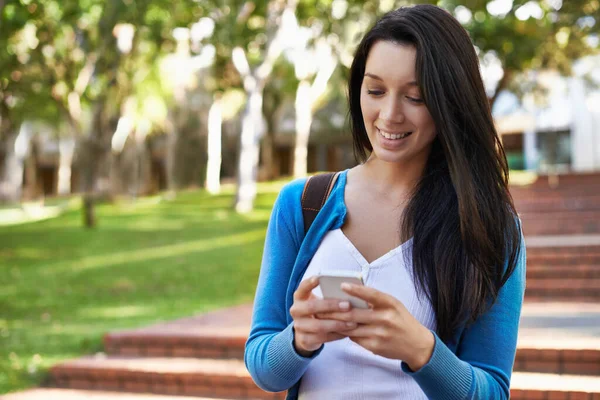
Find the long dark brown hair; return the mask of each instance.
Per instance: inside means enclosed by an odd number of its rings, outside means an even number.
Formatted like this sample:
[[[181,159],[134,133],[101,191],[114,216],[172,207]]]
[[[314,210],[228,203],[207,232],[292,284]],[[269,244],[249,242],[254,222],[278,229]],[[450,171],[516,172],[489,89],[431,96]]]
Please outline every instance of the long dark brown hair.
[[[493,304],[502,286],[515,269],[520,250],[520,225],[508,188],[508,167],[504,151],[495,128],[480,73],[478,59],[468,34],[456,19],[443,9],[429,5],[399,8],[384,15],[364,37],[359,45],[350,71],[349,88],[350,119],[355,152],[359,161],[364,161],[372,150],[364,124],[360,102],[360,94],[368,53],[375,42],[384,41],[415,46],[416,50],[416,77],[424,102],[434,121],[437,133],[423,175],[415,188],[401,221],[402,241],[413,237],[412,259],[415,283],[426,293],[436,312],[437,332],[442,340],[448,341],[462,324],[474,321]]]

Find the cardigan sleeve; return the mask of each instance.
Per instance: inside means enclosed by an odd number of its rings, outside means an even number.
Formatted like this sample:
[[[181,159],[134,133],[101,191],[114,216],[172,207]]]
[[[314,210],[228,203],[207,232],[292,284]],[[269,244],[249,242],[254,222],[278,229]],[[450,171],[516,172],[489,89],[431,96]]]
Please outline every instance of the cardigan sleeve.
[[[435,335],[435,345],[430,361],[417,372],[412,372],[404,362],[401,366],[405,372],[414,378],[421,388],[430,399],[456,400],[461,399],[508,399],[510,395],[510,381],[516,350],[519,323],[525,288],[526,262],[525,244],[521,234],[520,254],[515,269],[501,289],[494,305],[476,321],[465,329],[461,337],[455,354]]]
[[[300,180],[286,185],[278,197],[273,208],[267,230],[261,267],[254,303],[251,330],[246,344],[244,358],[246,366],[256,384],[264,390],[275,392],[286,390],[293,386],[303,375],[312,359],[317,356],[318,351],[309,358],[300,356],[295,350],[293,344],[293,323],[287,323],[286,294],[290,278],[301,243],[303,231],[295,228],[295,224],[289,223],[288,218],[296,212],[295,207],[301,208],[299,199],[304,182]]]

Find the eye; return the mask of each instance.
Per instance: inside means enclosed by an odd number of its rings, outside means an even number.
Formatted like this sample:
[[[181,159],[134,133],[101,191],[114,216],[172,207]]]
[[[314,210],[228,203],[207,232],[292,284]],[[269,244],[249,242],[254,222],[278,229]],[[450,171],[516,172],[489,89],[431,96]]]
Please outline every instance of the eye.
[[[384,94],[384,92],[380,90],[367,90],[367,92],[369,95],[376,96],[380,96]]]
[[[423,99],[418,98],[414,97],[406,96],[407,99],[412,102],[418,104],[422,104],[424,103]]]

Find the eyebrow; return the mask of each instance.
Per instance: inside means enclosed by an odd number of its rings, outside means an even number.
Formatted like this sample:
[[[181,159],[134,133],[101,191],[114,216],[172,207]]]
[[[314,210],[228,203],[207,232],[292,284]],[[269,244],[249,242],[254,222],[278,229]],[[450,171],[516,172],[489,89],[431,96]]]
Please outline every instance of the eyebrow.
[[[373,79],[378,80],[383,82],[383,79],[375,74],[369,73],[368,72],[364,74],[365,77],[369,77]],[[412,82],[408,82],[407,85],[412,86],[418,86],[418,83],[415,81],[410,81]]]

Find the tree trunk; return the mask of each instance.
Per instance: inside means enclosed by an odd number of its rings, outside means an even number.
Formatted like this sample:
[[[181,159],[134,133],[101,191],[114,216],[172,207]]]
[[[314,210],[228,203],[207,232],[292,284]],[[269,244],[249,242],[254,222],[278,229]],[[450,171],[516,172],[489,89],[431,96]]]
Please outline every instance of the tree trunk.
[[[59,138],[59,166],[57,184],[57,191],[58,195],[67,195],[71,193],[71,182],[72,164],[75,145],[75,141],[74,138]]]
[[[510,70],[504,69],[503,75],[499,82],[498,82],[497,86],[493,95],[489,100],[490,104],[490,109],[493,109],[493,107],[498,98],[498,97],[502,90],[503,90],[509,85],[511,78],[512,80],[513,72]]]
[[[39,146],[35,138],[30,138],[29,151],[24,160],[25,170],[25,176],[23,188],[23,198],[27,200],[35,200],[39,198],[41,194],[41,191],[39,186],[38,173]]]
[[[31,141],[32,131],[30,123],[25,122],[20,128],[12,147],[13,151],[7,164],[7,168],[9,187],[9,193],[12,193],[11,198],[12,201],[19,201],[22,199],[24,192],[24,182],[25,162],[27,159],[31,150]]]
[[[209,112],[208,119],[208,156],[206,182],[206,188],[209,193],[216,194],[220,192],[220,173],[222,157],[221,158],[222,140],[222,124],[221,101],[220,96],[215,96],[214,100]]]
[[[202,125],[201,116],[182,105],[171,111],[168,144],[167,168],[169,179],[169,190],[173,191],[188,187],[198,187],[203,186],[205,179],[207,158],[206,145],[206,136],[202,130]]]
[[[84,201],[84,205],[83,209],[85,227],[90,228],[95,227],[96,222],[94,208],[96,202],[100,196],[105,196],[109,194],[110,186],[111,150],[111,139],[116,127],[116,121],[113,117],[106,121],[105,109],[105,105],[104,101],[98,100],[94,108],[94,113],[92,118],[91,129],[87,138],[82,141],[80,154],[79,154],[81,165],[81,179]]]
[[[307,170],[308,143],[313,116],[311,106],[311,87],[307,79],[300,81],[297,91],[295,104],[296,118],[295,124],[296,126],[296,136],[294,156],[294,165],[293,172],[295,178],[306,176]]]
[[[269,128],[267,128],[261,143],[261,147],[260,151],[262,155],[261,176],[264,180],[272,180],[276,176],[275,149],[275,131]],[[267,127],[269,126],[269,123],[267,123]]]
[[[15,144],[18,134],[16,129],[12,127],[6,127],[2,133],[3,161],[3,168],[2,181],[0,184],[0,200],[7,202],[18,202],[21,197],[21,192],[23,177],[23,162],[22,158],[18,157],[15,151]]]
[[[262,156],[261,175],[265,180],[271,180],[279,176],[279,168],[277,164],[278,160],[275,149],[275,139],[276,135],[279,130],[279,123],[284,110],[284,105],[283,96],[279,96],[275,99],[277,104],[272,104],[273,107],[265,108],[263,113],[265,117],[266,126],[264,135],[261,144],[261,152]]]
[[[251,86],[252,88],[248,94],[248,100],[242,121],[242,131],[240,137],[240,151],[238,169],[238,182],[235,205],[236,212],[245,213],[252,211],[257,191],[257,173],[259,157],[259,138],[260,134],[259,130],[262,120],[263,82],[257,82],[256,78],[250,76],[245,79],[252,79],[256,82]]]
[[[136,160],[135,185],[134,194],[136,197],[151,194],[151,153],[147,139],[145,136],[144,139],[136,141],[136,145],[137,155]]]

